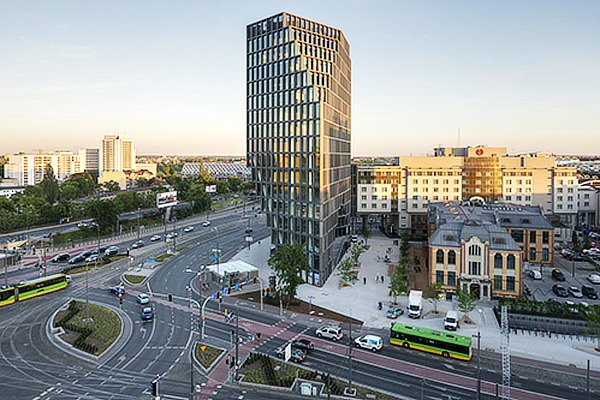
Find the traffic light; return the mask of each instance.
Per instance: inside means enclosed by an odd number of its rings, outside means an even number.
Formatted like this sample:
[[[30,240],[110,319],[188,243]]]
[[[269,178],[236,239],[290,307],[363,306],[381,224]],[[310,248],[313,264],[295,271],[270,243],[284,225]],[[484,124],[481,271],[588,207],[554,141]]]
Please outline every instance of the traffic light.
[[[151,383],[151,390],[152,396],[157,397],[159,394],[159,377],[156,377]]]
[[[171,302],[173,301],[173,296],[170,292],[168,295],[168,301]]]

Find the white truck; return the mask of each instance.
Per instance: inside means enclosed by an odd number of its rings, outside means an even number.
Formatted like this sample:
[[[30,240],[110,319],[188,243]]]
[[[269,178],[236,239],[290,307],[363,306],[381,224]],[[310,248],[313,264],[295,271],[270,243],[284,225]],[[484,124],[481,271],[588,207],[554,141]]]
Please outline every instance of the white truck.
[[[408,316],[411,318],[420,318],[422,311],[422,291],[410,290],[408,298]]]

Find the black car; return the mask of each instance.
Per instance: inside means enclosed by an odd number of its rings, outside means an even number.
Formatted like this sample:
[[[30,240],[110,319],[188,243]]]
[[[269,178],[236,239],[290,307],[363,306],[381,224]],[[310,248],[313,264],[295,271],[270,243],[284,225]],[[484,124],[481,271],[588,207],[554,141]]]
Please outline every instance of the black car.
[[[69,253],[63,253],[56,255],[49,261],[53,263],[58,263],[62,262],[67,261],[71,258]]]
[[[578,262],[585,261],[584,257],[579,253],[575,252],[572,252],[570,256],[570,260],[573,261]]]
[[[292,348],[291,353],[290,360],[297,363],[301,362],[306,358],[307,352],[301,349],[296,348]],[[285,347],[281,347],[276,350],[276,354],[278,358],[284,359],[285,355]]]
[[[569,297],[569,294],[566,288],[563,286],[559,284],[554,284],[552,288],[553,291],[557,296],[562,297]]]
[[[596,291],[593,287],[586,285],[582,285],[581,290],[582,294],[585,296],[590,299],[598,299],[598,295]]]
[[[249,227],[248,226],[245,230],[245,233],[249,233],[253,232],[253,229]]]
[[[70,258],[68,261],[69,264],[75,264],[81,262],[82,262],[88,257],[83,254],[79,254]]]
[[[564,282],[566,279],[563,273],[559,270],[558,269],[554,269],[553,271],[552,269],[552,277],[557,281]]]
[[[292,347],[301,349],[307,352],[307,353],[313,350],[314,348],[314,343],[311,341],[307,339],[299,339],[291,342]]]
[[[121,286],[113,286],[115,287],[110,287],[108,288],[108,292],[115,295],[121,295],[125,293],[125,289]]]
[[[93,249],[92,252],[92,254],[104,254],[107,248],[106,246],[101,246],[103,247],[98,247]]]

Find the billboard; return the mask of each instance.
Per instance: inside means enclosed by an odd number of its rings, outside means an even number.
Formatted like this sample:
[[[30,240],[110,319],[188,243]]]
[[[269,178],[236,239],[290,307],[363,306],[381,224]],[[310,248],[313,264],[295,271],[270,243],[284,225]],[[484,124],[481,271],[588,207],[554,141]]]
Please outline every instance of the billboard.
[[[217,191],[217,186],[215,185],[211,185],[209,186],[205,186],[205,192],[210,193],[216,193]]]
[[[171,192],[157,193],[157,208],[162,208],[169,207],[173,206],[177,204],[177,194],[176,190]]]

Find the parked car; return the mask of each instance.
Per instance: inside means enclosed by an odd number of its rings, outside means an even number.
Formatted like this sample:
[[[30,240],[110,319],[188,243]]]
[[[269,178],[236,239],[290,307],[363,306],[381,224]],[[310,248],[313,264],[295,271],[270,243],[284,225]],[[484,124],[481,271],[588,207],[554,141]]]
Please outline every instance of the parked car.
[[[116,246],[109,246],[105,251],[105,256],[109,256],[118,254],[119,250],[120,249]]]
[[[569,295],[568,291],[565,288],[565,287],[559,284],[554,284],[552,288],[552,290],[557,296],[562,297],[568,297]]]
[[[361,348],[374,351],[372,352],[380,351],[383,346],[383,342],[381,337],[374,335],[365,335],[355,339],[355,346]]]
[[[529,275],[532,279],[536,280],[540,280],[542,279],[542,275],[540,271],[536,269],[533,269],[529,271]]]
[[[141,304],[146,304],[150,303],[150,299],[146,293],[141,293],[137,295],[137,302]]]
[[[563,273],[558,269],[554,269],[553,271],[552,269],[552,277],[557,281],[564,282],[566,279]]]
[[[85,262],[88,263],[99,261],[101,259],[97,254],[93,254],[91,255],[85,259]]]
[[[342,339],[343,335],[342,329],[340,327],[328,326],[323,326],[325,327],[318,328],[316,331],[316,335],[320,338],[327,338],[332,340],[335,341]]]
[[[58,263],[62,262],[67,261],[71,258],[69,253],[63,253],[56,255],[49,261],[53,263]]]
[[[573,286],[569,286],[567,290],[570,295],[576,298],[581,298],[584,296],[579,288],[580,287]]]
[[[107,247],[103,246],[95,248],[92,250],[92,254],[102,254],[106,252]]]
[[[292,347],[301,349],[308,353],[314,349],[314,343],[311,341],[307,339],[300,339],[296,340],[291,343]]]
[[[155,241],[159,241],[161,240],[161,236],[159,235],[153,235],[150,239],[150,241],[154,242]]]
[[[188,226],[184,228],[184,232],[186,232],[186,233],[194,231],[195,227],[194,229],[194,226]]]
[[[596,291],[593,287],[586,285],[582,285],[581,290],[582,294],[585,296],[590,299],[598,299],[598,295]]]
[[[304,350],[296,348],[292,348],[291,353],[290,360],[297,363],[301,362],[305,359],[307,354]],[[285,346],[279,347],[281,348],[276,349],[276,354],[278,358],[284,359],[285,355]]]
[[[207,227],[211,225],[211,222],[209,221],[204,221],[202,225],[203,227]]]
[[[144,244],[143,240],[138,240],[132,244],[131,248],[135,249],[140,248],[144,246]]]
[[[154,318],[154,314],[152,308],[148,307],[146,308],[144,308],[141,313],[141,319],[144,321],[149,321],[153,319]]]
[[[587,280],[593,284],[600,284],[600,275],[596,274],[590,274],[589,276],[588,274]]]
[[[81,262],[83,262],[86,258],[83,254],[79,254],[70,258],[68,261],[69,264],[75,264]]]
[[[569,258],[572,261],[578,262],[585,261],[584,257],[579,253],[577,252],[572,252]]]
[[[117,295],[121,294],[121,295],[125,293],[125,291],[124,287],[120,286],[113,286],[115,287],[110,287],[108,288],[108,292],[112,294]]]
[[[395,319],[402,315],[404,311],[401,307],[391,307],[387,310],[386,315],[387,318]]]

